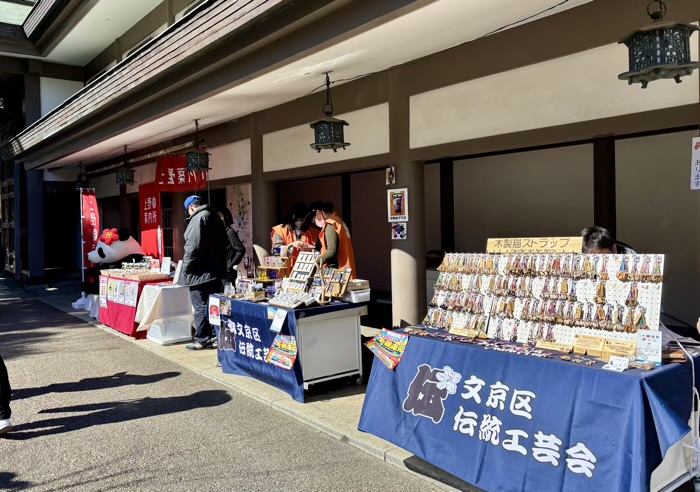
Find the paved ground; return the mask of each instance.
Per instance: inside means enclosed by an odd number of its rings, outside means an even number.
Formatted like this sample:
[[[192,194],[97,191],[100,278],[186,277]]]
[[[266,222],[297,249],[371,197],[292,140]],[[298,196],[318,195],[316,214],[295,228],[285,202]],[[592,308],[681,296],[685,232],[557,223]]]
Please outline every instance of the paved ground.
[[[0,278],[0,350],[6,362],[14,389],[13,418],[18,430],[0,441],[0,490],[215,490],[352,491],[389,489],[407,491],[431,490],[431,484],[358,450],[247,397],[226,388],[34,299],[11,299],[19,294],[4,288]]]

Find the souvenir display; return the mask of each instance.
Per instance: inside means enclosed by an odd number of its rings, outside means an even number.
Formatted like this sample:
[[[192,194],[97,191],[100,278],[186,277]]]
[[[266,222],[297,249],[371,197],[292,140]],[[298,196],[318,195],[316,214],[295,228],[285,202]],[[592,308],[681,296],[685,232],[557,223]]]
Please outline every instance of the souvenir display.
[[[282,287],[282,291],[303,292],[307,292],[317,267],[317,260],[319,256],[319,252],[301,252],[298,257],[294,267]]]
[[[310,293],[289,291],[279,293],[269,301],[270,305],[288,309],[295,309],[300,307],[309,306],[316,302],[316,298]]]
[[[486,335],[491,338],[534,344],[541,341],[572,346],[577,335],[587,335],[620,342],[635,342],[637,331],[648,329],[657,330],[659,324],[664,262],[664,255],[596,255],[568,253],[559,254],[447,254],[439,268],[440,273],[424,324],[429,327],[471,336]]]

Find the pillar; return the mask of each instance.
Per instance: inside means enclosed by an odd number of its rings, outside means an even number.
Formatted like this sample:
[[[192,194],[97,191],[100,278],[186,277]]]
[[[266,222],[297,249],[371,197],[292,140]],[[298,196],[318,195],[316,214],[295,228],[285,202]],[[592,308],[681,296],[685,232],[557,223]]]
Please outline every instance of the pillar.
[[[14,226],[14,244],[15,266],[15,277],[17,280],[21,280],[22,271],[21,238],[21,223],[22,219],[21,206],[21,198],[23,181],[22,176],[22,164],[18,163],[14,163],[14,216],[13,220]]]
[[[43,198],[44,194],[43,185],[43,170],[26,171],[27,214],[27,259],[29,264],[25,266],[30,278],[40,278],[44,276],[44,219]]]
[[[408,188],[408,208],[409,218],[406,240],[392,241],[391,262],[392,308],[393,326],[399,326],[407,323],[412,325],[419,324],[424,319],[426,311],[425,224],[424,184],[424,162],[412,162],[410,158],[409,97],[400,91],[398,69],[389,73],[390,152],[392,161],[396,168],[396,188]]]
[[[271,229],[275,224],[277,212],[277,184],[265,178],[263,166],[263,139],[260,133],[254,116],[251,116],[250,140],[251,144],[251,172],[252,194],[253,239],[254,249],[258,246],[268,252],[271,248],[270,235]]]

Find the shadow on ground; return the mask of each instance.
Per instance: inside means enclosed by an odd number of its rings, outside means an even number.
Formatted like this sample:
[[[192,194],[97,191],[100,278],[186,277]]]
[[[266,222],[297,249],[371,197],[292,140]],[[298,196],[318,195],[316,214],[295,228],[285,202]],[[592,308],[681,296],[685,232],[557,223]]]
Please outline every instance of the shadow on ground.
[[[55,337],[57,333],[75,328],[83,328],[88,324],[38,300],[0,301],[0,352],[5,360],[20,356],[41,353],[39,341],[48,340]],[[51,329],[46,330],[48,323]]]
[[[30,488],[34,485],[29,482],[21,481],[17,480],[17,475],[13,473],[4,472],[0,472],[0,490],[14,491],[18,491],[25,490]]]
[[[150,384],[159,382],[163,380],[179,376],[181,372],[168,372],[150,375],[135,375],[129,374],[125,371],[102,377],[86,378],[76,382],[58,383],[42,387],[19,389],[12,391],[12,400],[20,400],[53,393],[60,393],[92,391],[126,386]]]
[[[54,413],[80,413],[78,415],[48,419],[19,425],[5,438],[16,440],[25,440],[37,437],[61,434],[100,425],[118,423],[145,418],[178,413],[196,409],[219,406],[229,402],[233,398],[224,390],[210,390],[197,392],[187,396],[158,398],[144,398],[136,400],[109,402],[64,407],[42,410],[39,414]]]

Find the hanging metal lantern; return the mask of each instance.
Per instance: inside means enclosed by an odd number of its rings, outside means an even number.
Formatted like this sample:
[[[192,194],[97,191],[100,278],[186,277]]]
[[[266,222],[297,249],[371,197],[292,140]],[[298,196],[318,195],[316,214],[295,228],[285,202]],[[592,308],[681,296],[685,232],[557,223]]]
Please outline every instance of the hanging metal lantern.
[[[315,142],[309,145],[318,152],[325,149],[331,149],[335,152],[340,148],[344,149],[351,144],[344,141],[344,126],[349,126],[348,122],[343,120],[337,119],[332,117],[334,109],[332,101],[329,76],[326,72],[326,91],[327,101],[323,108],[323,111],[326,117],[310,124],[310,127],[314,129]]]
[[[195,120],[196,131],[194,143],[195,147],[193,150],[186,153],[186,167],[188,171],[201,172],[210,170],[209,165],[209,158],[210,154],[205,149],[200,146],[203,141],[200,141],[198,137],[198,120]]]
[[[700,29],[693,25],[682,23],[663,21],[667,10],[666,4],[660,0],[655,0],[648,3],[647,12],[652,19],[652,23],[635,31],[620,41],[628,47],[629,53],[629,71],[619,75],[619,80],[627,80],[630,85],[634,83],[641,83],[642,88],[646,88],[649,82],[661,79],[675,79],[677,83],[682,82],[681,77],[691,75],[694,69],[700,67],[700,63],[691,61],[690,46],[690,38],[694,32]]]
[[[116,183],[120,185],[131,185],[135,184],[135,171],[127,168],[118,169],[116,173]]]

